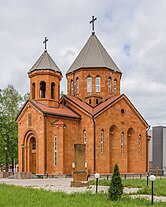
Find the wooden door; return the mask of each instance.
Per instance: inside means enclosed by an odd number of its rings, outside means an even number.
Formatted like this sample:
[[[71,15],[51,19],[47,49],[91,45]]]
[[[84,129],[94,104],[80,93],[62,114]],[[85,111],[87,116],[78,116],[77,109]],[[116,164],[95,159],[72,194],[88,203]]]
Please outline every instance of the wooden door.
[[[32,173],[35,174],[36,174],[36,152],[33,152],[32,155]]]

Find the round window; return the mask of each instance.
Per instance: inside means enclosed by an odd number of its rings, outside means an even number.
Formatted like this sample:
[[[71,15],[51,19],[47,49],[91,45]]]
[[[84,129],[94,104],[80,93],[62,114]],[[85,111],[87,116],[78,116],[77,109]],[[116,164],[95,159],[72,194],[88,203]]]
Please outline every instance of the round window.
[[[121,109],[121,114],[123,115],[125,111],[123,110],[125,109]]]

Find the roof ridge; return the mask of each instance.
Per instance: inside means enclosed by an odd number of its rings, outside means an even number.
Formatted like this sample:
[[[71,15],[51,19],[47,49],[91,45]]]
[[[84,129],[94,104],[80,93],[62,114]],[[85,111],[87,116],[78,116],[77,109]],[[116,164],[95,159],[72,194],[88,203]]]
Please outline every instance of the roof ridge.
[[[46,51],[44,51],[41,56],[41,57],[38,58],[36,68],[39,66],[43,59],[45,52]],[[36,62],[34,65],[35,67]],[[32,68],[33,68],[33,67],[32,66]]]
[[[81,67],[83,67],[83,65],[85,62],[85,60],[87,56],[90,46],[92,39],[93,38],[89,38],[89,41],[86,43],[89,43],[88,47],[85,54],[84,59],[83,59]],[[82,50],[83,50],[83,49],[82,48]]]
[[[101,58],[103,63],[104,66],[105,64],[105,62],[102,55],[100,50],[99,45],[100,44],[101,45],[97,37],[98,36],[94,36],[97,38],[95,38],[95,42],[99,52]],[[99,44],[98,45],[97,42],[98,41]]]
[[[51,68],[51,64],[50,61],[51,57],[47,52],[47,58],[49,65],[50,69]]]

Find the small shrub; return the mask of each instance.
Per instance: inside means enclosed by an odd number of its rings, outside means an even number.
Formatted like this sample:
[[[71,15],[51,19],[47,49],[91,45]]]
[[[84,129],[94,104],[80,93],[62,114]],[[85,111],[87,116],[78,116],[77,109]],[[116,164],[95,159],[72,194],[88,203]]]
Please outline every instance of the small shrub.
[[[115,164],[114,169],[114,170],[111,181],[110,186],[108,190],[108,196],[110,200],[115,201],[120,199],[123,193],[123,189],[122,180],[120,175],[119,168],[117,164]]]

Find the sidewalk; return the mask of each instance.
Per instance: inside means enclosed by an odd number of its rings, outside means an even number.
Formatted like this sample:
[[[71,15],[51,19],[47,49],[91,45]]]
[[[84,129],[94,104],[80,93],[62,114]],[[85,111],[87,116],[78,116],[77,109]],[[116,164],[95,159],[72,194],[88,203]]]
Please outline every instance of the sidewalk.
[[[0,183],[4,183],[6,184],[24,186],[24,187],[28,186],[33,188],[49,190],[54,191],[62,191],[68,193],[79,192],[83,192],[90,191],[94,194],[96,190],[96,186],[92,185],[89,187],[78,187],[80,188],[74,187],[70,187],[70,184],[72,180],[72,178],[60,178],[34,179],[14,179],[2,178],[4,179],[0,179]],[[130,193],[137,192],[138,190],[138,188],[124,188],[124,193]],[[108,190],[108,186],[98,186],[98,192],[107,192]]]

